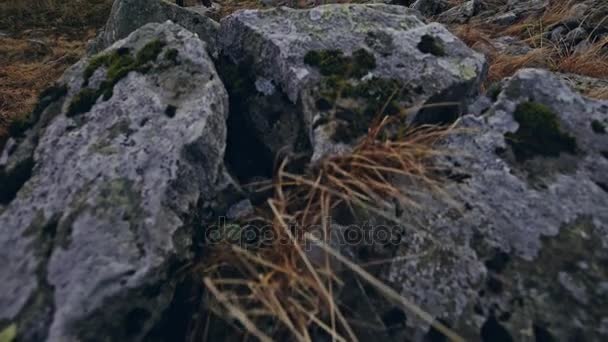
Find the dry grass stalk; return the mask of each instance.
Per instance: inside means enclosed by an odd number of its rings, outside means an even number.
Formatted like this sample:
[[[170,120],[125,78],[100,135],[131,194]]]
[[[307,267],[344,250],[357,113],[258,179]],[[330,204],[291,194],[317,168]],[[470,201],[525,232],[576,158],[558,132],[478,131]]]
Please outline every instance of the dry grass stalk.
[[[566,73],[572,73],[599,78],[604,78],[608,77],[608,37],[606,37],[601,40],[593,44],[588,48],[583,51],[575,51],[567,53],[560,53],[558,49],[555,53],[557,55],[554,59],[554,64],[552,68],[554,70]]]
[[[267,207],[251,221],[267,223],[274,238],[262,247],[245,248],[231,244],[216,245],[211,257],[206,260],[205,285],[215,296],[216,303],[224,307],[224,312],[237,321],[252,335],[265,338],[268,331],[287,331],[294,340],[311,341],[310,331],[316,327],[337,341],[356,341],[357,337],[343,313],[342,308],[334,299],[333,289],[342,285],[329,260],[336,257],[336,253],[325,250],[324,260],[313,262],[303,248],[306,244],[306,234],[320,232],[324,243],[330,235],[331,223],[326,220],[337,206],[360,207],[378,214],[385,213],[389,203],[395,200],[409,206],[416,205],[403,190],[393,185],[394,178],[406,178],[429,189],[439,189],[439,183],[433,175],[432,159],[440,153],[434,145],[449,133],[448,129],[429,126],[406,130],[393,139],[381,139],[391,122],[387,118],[370,130],[368,135],[349,154],[332,157],[320,162],[311,174],[297,175],[286,171],[287,160],[283,161],[276,174],[274,185],[274,197],[268,201]],[[360,267],[339,258],[351,270],[373,284],[390,299],[412,311],[454,340],[458,340],[458,336],[444,326],[435,322],[419,308],[400,297],[386,285],[381,285]],[[260,331],[248,328],[253,323]]]
[[[599,41],[594,41],[587,49],[575,51],[574,46],[565,46],[563,42],[554,43],[548,40],[545,35],[547,28],[565,20],[570,16],[572,8],[578,2],[573,0],[553,0],[540,17],[533,17],[527,18],[516,24],[509,26],[506,30],[481,22],[475,22],[453,27],[453,32],[469,46],[476,50],[485,54],[489,62],[489,75],[486,83],[491,83],[512,75],[519,69],[529,67],[546,68],[553,71],[577,74],[601,78],[608,77],[608,42],[606,38]],[[493,47],[492,38],[505,35],[518,36],[534,48],[529,52],[519,55],[500,53]],[[608,22],[608,18],[604,18],[603,22]]]

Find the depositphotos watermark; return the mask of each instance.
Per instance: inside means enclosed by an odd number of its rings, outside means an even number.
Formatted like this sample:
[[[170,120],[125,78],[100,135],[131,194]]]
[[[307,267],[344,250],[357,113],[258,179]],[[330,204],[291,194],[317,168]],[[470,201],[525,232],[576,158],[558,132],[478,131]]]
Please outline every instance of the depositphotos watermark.
[[[403,230],[401,226],[375,225],[366,222],[360,225],[351,224],[347,226],[332,224],[329,232],[325,231],[321,225],[303,227],[295,225],[288,226],[291,235],[302,242],[304,233],[309,233],[321,241],[330,241],[333,246],[393,245],[399,244]],[[287,245],[292,243],[291,239],[288,234],[278,234],[271,225],[267,225],[252,223],[239,224],[228,221],[225,217],[219,217],[217,224],[208,226],[205,232],[206,243],[210,245],[226,243],[244,246],[256,246]],[[333,222],[329,216],[324,222]]]

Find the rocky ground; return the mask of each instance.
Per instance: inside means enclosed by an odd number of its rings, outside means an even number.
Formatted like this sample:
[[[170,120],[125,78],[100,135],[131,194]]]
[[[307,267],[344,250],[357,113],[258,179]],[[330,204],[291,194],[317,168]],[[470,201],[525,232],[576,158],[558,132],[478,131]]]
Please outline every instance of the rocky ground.
[[[314,1],[217,2],[210,9],[190,1],[182,8],[166,1],[116,0],[106,24],[85,47],[79,42],[68,52],[66,41],[51,49],[15,29],[4,36],[7,65],[1,90],[6,131],[0,161],[0,341],[113,341],[276,340],[501,341],[604,341],[608,334],[608,101],[608,5],[599,0],[469,0],[366,1],[322,5]],[[35,60],[39,48],[46,69],[33,69],[48,76],[35,84],[51,83],[27,109],[28,96],[14,104],[16,71],[27,58]],[[60,62],[48,60],[60,51],[67,56]]]

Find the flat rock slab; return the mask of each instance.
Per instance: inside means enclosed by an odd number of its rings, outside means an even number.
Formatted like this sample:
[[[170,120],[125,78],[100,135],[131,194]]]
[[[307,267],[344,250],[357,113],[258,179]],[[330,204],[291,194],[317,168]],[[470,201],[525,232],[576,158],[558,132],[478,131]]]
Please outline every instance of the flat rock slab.
[[[205,44],[192,33],[172,23],[146,25],[98,55],[83,59],[68,70],[56,86],[43,99],[45,106],[34,126],[14,138],[0,158],[0,174],[10,178],[12,172],[31,175],[30,179],[20,179],[20,189],[2,189],[6,206],[0,214],[0,329],[15,324],[21,341],[141,340],[169,303],[173,294],[174,272],[192,258],[191,237],[198,206],[213,195],[221,169],[225,146],[227,107],[227,94],[207,53]]]
[[[383,114],[394,115],[404,108],[432,103],[451,102],[450,108],[439,110],[422,110],[417,119],[424,121],[449,121],[458,116],[460,103],[477,91],[486,68],[484,57],[473,51],[441,25],[435,23],[427,24],[407,7],[380,4],[361,5],[326,5],[307,10],[280,8],[268,10],[246,10],[237,12],[221,20],[219,43],[221,53],[238,65],[246,67],[253,83],[249,94],[258,100],[279,93],[289,101],[275,105],[276,118],[263,125],[258,122],[268,119],[251,114],[257,110],[245,108],[253,125],[283,127],[282,123],[302,121],[314,149],[314,159],[344,149],[352,139],[364,134],[375,116]],[[261,130],[265,136],[277,134],[271,129]],[[224,79],[230,89],[232,80]]]
[[[424,211],[404,212],[407,222],[416,222],[434,237],[427,234],[408,234],[403,240],[398,256],[419,255],[393,264],[388,277],[406,297],[411,298],[438,319],[442,319],[468,340],[501,341],[521,341],[535,336],[536,340],[572,340],[601,341],[608,337],[608,176],[608,102],[585,99],[547,71],[524,69],[504,83],[490,109],[480,116],[469,115],[462,118],[459,127],[466,129],[463,133],[454,135],[444,144],[449,156],[442,157],[439,164],[453,180],[445,185],[454,206],[431,196],[421,196],[418,202]]]

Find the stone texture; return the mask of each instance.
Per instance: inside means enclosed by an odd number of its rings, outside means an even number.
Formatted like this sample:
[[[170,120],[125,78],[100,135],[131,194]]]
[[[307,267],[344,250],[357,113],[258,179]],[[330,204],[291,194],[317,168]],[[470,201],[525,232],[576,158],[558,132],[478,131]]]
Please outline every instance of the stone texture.
[[[446,171],[451,181],[446,183],[447,198],[425,194],[416,200],[424,211],[404,210],[405,223],[419,222],[419,233],[406,233],[396,256],[421,255],[407,260],[394,262],[387,277],[401,290],[403,295],[413,300],[438,319],[445,321],[467,340],[502,341],[518,341],[533,337],[539,339],[600,341],[606,339],[608,266],[608,134],[602,132],[608,122],[608,102],[589,100],[576,93],[549,72],[524,68],[505,83],[493,105],[480,116],[465,115],[457,126],[466,130],[450,137],[443,147],[454,152],[440,158],[438,166]],[[531,142],[516,134],[523,125],[518,116],[524,103],[534,103],[531,118],[538,119],[551,112],[556,121],[546,118],[536,129]],[[557,135],[546,133],[544,124],[575,139],[576,149],[555,152]],[[514,146],[531,148],[523,159]],[[408,319],[408,325],[418,323]]]
[[[481,79],[485,73],[484,57],[474,52],[439,24],[425,24],[414,12],[403,6],[376,5],[327,5],[308,10],[295,10],[284,8],[263,11],[251,10],[240,11],[222,20],[219,41],[221,52],[237,65],[246,66],[238,75],[248,74],[255,87],[249,85],[248,96],[274,104],[273,119],[263,125],[270,129],[261,129],[257,136],[276,136],[284,133],[285,124],[292,128],[299,122],[313,146],[315,161],[322,156],[347,150],[352,139],[364,134],[372,117],[381,112],[383,104],[391,102],[386,93],[396,92],[389,109],[394,114],[398,109],[438,102],[463,102],[477,91]],[[449,121],[459,114],[457,105],[447,110],[423,110],[410,120],[431,121]],[[264,143],[273,156],[279,146],[293,146],[297,130],[291,135],[271,144]],[[257,119],[251,112],[269,112],[253,109],[245,103],[243,115],[254,127],[269,119]],[[314,64],[322,60],[335,60],[334,65],[326,68]],[[272,88],[281,101],[267,100]],[[228,88],[235,82],[225,77]],[[336,101],[337,109],[326,105]],[[338,88],[344,88],[343,94],[337,94]]]
[[[209,53],[214,54],[216,47],[216,37],[219,24],[199,11],[178,6],[174,3],[163,0],[115,0],[108,20],[103,30],[89,47],[91,53],[99,52],[109,46],[116,41],[124,38],[140,27],[148,23],[160,23],[170,20],[198,35],[200,39],[207,43],[207,48]]]
[[[226,131],[227,95],[203,43],[192,33],[172,23],[146,25],[93,58],[85,58],[70,68],[58,82],[57,89],[42,97],[40,115],[31,128],[11,140],[0,159],[0,173],[5,177],[15,176],[15,165],[19,174],[28,174],[28,178],[20,179],[16,189],[1,189],[5,209],[0,216],[0,324],[16,324],[19,341],[74,341],[141,340],[171,301],[176,270],[192,258],[192,235],[199,207],[213,196],[221,178]],[[146,62],[119,77],[107,99],[97,93],[87,109],[77,112],[72,109],[84,93],[87,72],[89,89],[102,88],[116,72],[113,65],[90,68],[99,57],[113,55]]]

